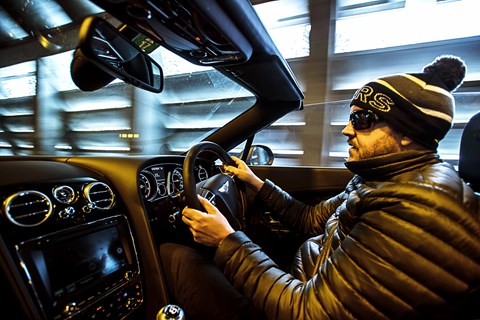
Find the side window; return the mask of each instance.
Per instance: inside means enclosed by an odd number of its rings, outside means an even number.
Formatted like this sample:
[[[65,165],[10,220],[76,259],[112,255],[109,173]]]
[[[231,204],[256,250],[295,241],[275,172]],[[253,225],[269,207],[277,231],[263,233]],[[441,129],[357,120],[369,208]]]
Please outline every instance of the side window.
[[[347,123],[349,112],[349,100],[340,100],[335,102],[319,104],[306,105],[303,111],[298,111],[288,114],[268,128],[258,133],[255,137],[254,144],[263,144],[269,146],[273,151],[275,158],[273,165],[280,166],[313,166],[344,167],[343,163],[348,155],[348,147],[345,136],[340,133]],[[452,127],[448,134],[440,143],[438,151],[443,160],[457,166],[459,158],[460,139],[464,128],[469,119],[480,110],[480,93],[476,92],[460,93],[453,93],[456,103],[456,109]]]
[[[292,112],[255,136],[254,143],[271,146],[275,156],[274,166],[289,165],[343,167],[348,147],[341,131],[347,122],[349,110],[348,105],[349,100],[357,88],[376,77],[394,73],[418,72],[437,56],[444,54],[456,54],[466,62],[468,69],[464,84],[455,92],[456,110],[452,128],[438,148],[441,158],[457,166],[460,138],[468,118],[480,110],[480,64],[477,59],[480,48],[480,26],[474,13],[478,11],[478,2],[471,0],[437,1],[407,0],[337,0],[336,6],[329,8],[327,4],[306,0],[311,17],[328,10],[334,13],[330,22],[324,23],[311,19],[309,55],[288,60],[305,92],[306,99],[304,110]],[[272,5],[288,7],[285,0],[268,2]],[[417,32],[424,29],[419,25],[430,25],[428,32]],[[453,24],[445,24],[443,17],[447,17]],[[420,13],[429,11],[428,17]],[[325,27],[331,29],[325,33]],[[282,21],[289,20],[284,16]]]

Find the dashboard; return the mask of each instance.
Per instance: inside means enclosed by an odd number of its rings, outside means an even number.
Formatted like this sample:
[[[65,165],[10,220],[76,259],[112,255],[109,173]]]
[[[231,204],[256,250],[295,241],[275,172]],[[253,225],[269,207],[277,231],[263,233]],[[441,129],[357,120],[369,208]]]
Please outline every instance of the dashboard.
[[[139,193],[143,203],[150,227],[154,230],[153,238],[157,245],[166,241],[174,241],[183,243],[187,243],[191,241],[191,236],[187,228],[181,220],[181,210],[184,208],[183,197],[184,186],[183,167],[184,156],[164,156],[152,159],[143,164],[137,178]],[[203,159],[197,159],[194,168],[194,176],[197,183],[206,180],[219,172],[214,162]]]
[[[8,299],[0,300],[0,307],[18,310],[15,318],[68,320],[66,319],[152,319],[168,299],[162,276],[161,265],[156,253],[159,244],[165,241],[191,241],[191,234],[180,219],[184,189],[183,170],[184,156],[140,156],[136,157],[85,157],[57,158],[41,157],[29,159],[4,157],[0,162],[0,275],[0,286],[4,293],[9,292]],[[197,182],[204,181],[219,172],[214,161],[197,158],[194,168],[194,177]],[[144,299],[153,295],[156,299]]]

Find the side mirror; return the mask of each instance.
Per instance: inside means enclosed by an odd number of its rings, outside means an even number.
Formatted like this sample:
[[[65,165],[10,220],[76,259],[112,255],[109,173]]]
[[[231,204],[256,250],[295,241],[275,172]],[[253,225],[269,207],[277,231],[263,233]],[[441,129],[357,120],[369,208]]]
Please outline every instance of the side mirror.
[[[246,164],[251,165],[272,165],[274,160],[274,155],[272,150],[268,147],[264,145],[252,145],[249,150],[246,160]],[[243,155],[243,151],[239,156],[241,159]]]
[[[149,91],[158,93],[163,90],[163,73],[160,65],[156,62],[138,46],[119,32],[116,28],[106,21],[97,17],[89,17],[84,20],[80,30],[79,41],[79,49],[81,54],[103,71],[130,84]],[[95,73],[90,76],[95,79]]]

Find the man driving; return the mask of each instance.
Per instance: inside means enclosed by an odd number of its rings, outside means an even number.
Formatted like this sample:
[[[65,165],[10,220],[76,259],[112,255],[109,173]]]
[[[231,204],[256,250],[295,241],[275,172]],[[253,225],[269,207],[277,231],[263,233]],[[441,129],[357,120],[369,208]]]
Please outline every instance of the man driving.
[[[478,317],[478,289],[480,281],[480,201],[451,165],[442,161],[437,152],[438,144],[451,128],[454,114],[454,99],[451,93],[462,84],[466,71],[465,63],[458,57],[445,55],[437,58],[419,73],[390,75],[373,80],[358,90],[351,99],[349,121],[342,132],[350,146],[346,167],[355,174],[342,193],[312,206],[296,200],[271,181],[259,179],[241,159],[233,157],[237,167],[225,166],[226,170],[241,180],[255,192],[255,201],[259,201],[278,214],[282,222],[293,230],[311,236],[299,249],[288,272],[279,268],[244,232],[234,230],[219,210],[204,198],[198,197],[205,211],[184,208],[182,219],[189,227],[196,242],[216,248],[213,260],[192,248],[170,243],[159,246],[170,293],[191,319],[458,319]]]

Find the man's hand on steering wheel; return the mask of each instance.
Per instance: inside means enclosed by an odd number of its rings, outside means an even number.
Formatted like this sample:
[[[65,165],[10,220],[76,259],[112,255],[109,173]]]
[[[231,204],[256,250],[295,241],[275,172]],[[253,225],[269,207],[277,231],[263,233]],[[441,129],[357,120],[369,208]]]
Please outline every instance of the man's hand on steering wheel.
[[[206,211],[205,212],[187,207],[184,208],[182,212],[182,220],[189,228],[194,238],[195,242],[212,247],[218,247],[221,242],[229,235],[235,231],[231,226],[223,214],[212,204],[206,199],[198,195],[198,199],[200,203]]]
[[[264,183],[264,181],[257,177],[244,161],[237,157],[233,156],[231,158],[235,163],[236,167],[231,165],[225,164],[224,169],[225,171],[234,175],[243,182],[249,187],[256,192],[260,190]]]
[[[220,172],[207,179],[197,183],[194,172],[195,161],[202,152],[215,154],[224,163],[232,165],[236,165],[228,153],[218,145],[212,142],[204,141],[191,147],[185,157],[183,174],[184,182],[184,190],[183,194],[184,202],[187,207],[201,211],[207,211],[199,201],[198,194],[207,199],[209,203],[209,208],[215,208],[215,212],[221,212],[226,219],[233,230],[242,230],[246,228],[245,215],[247,204],[245,185],[242,181],[236,179],[231,175]],[[203,230],[201,224],[193,226],[198,239]]]

